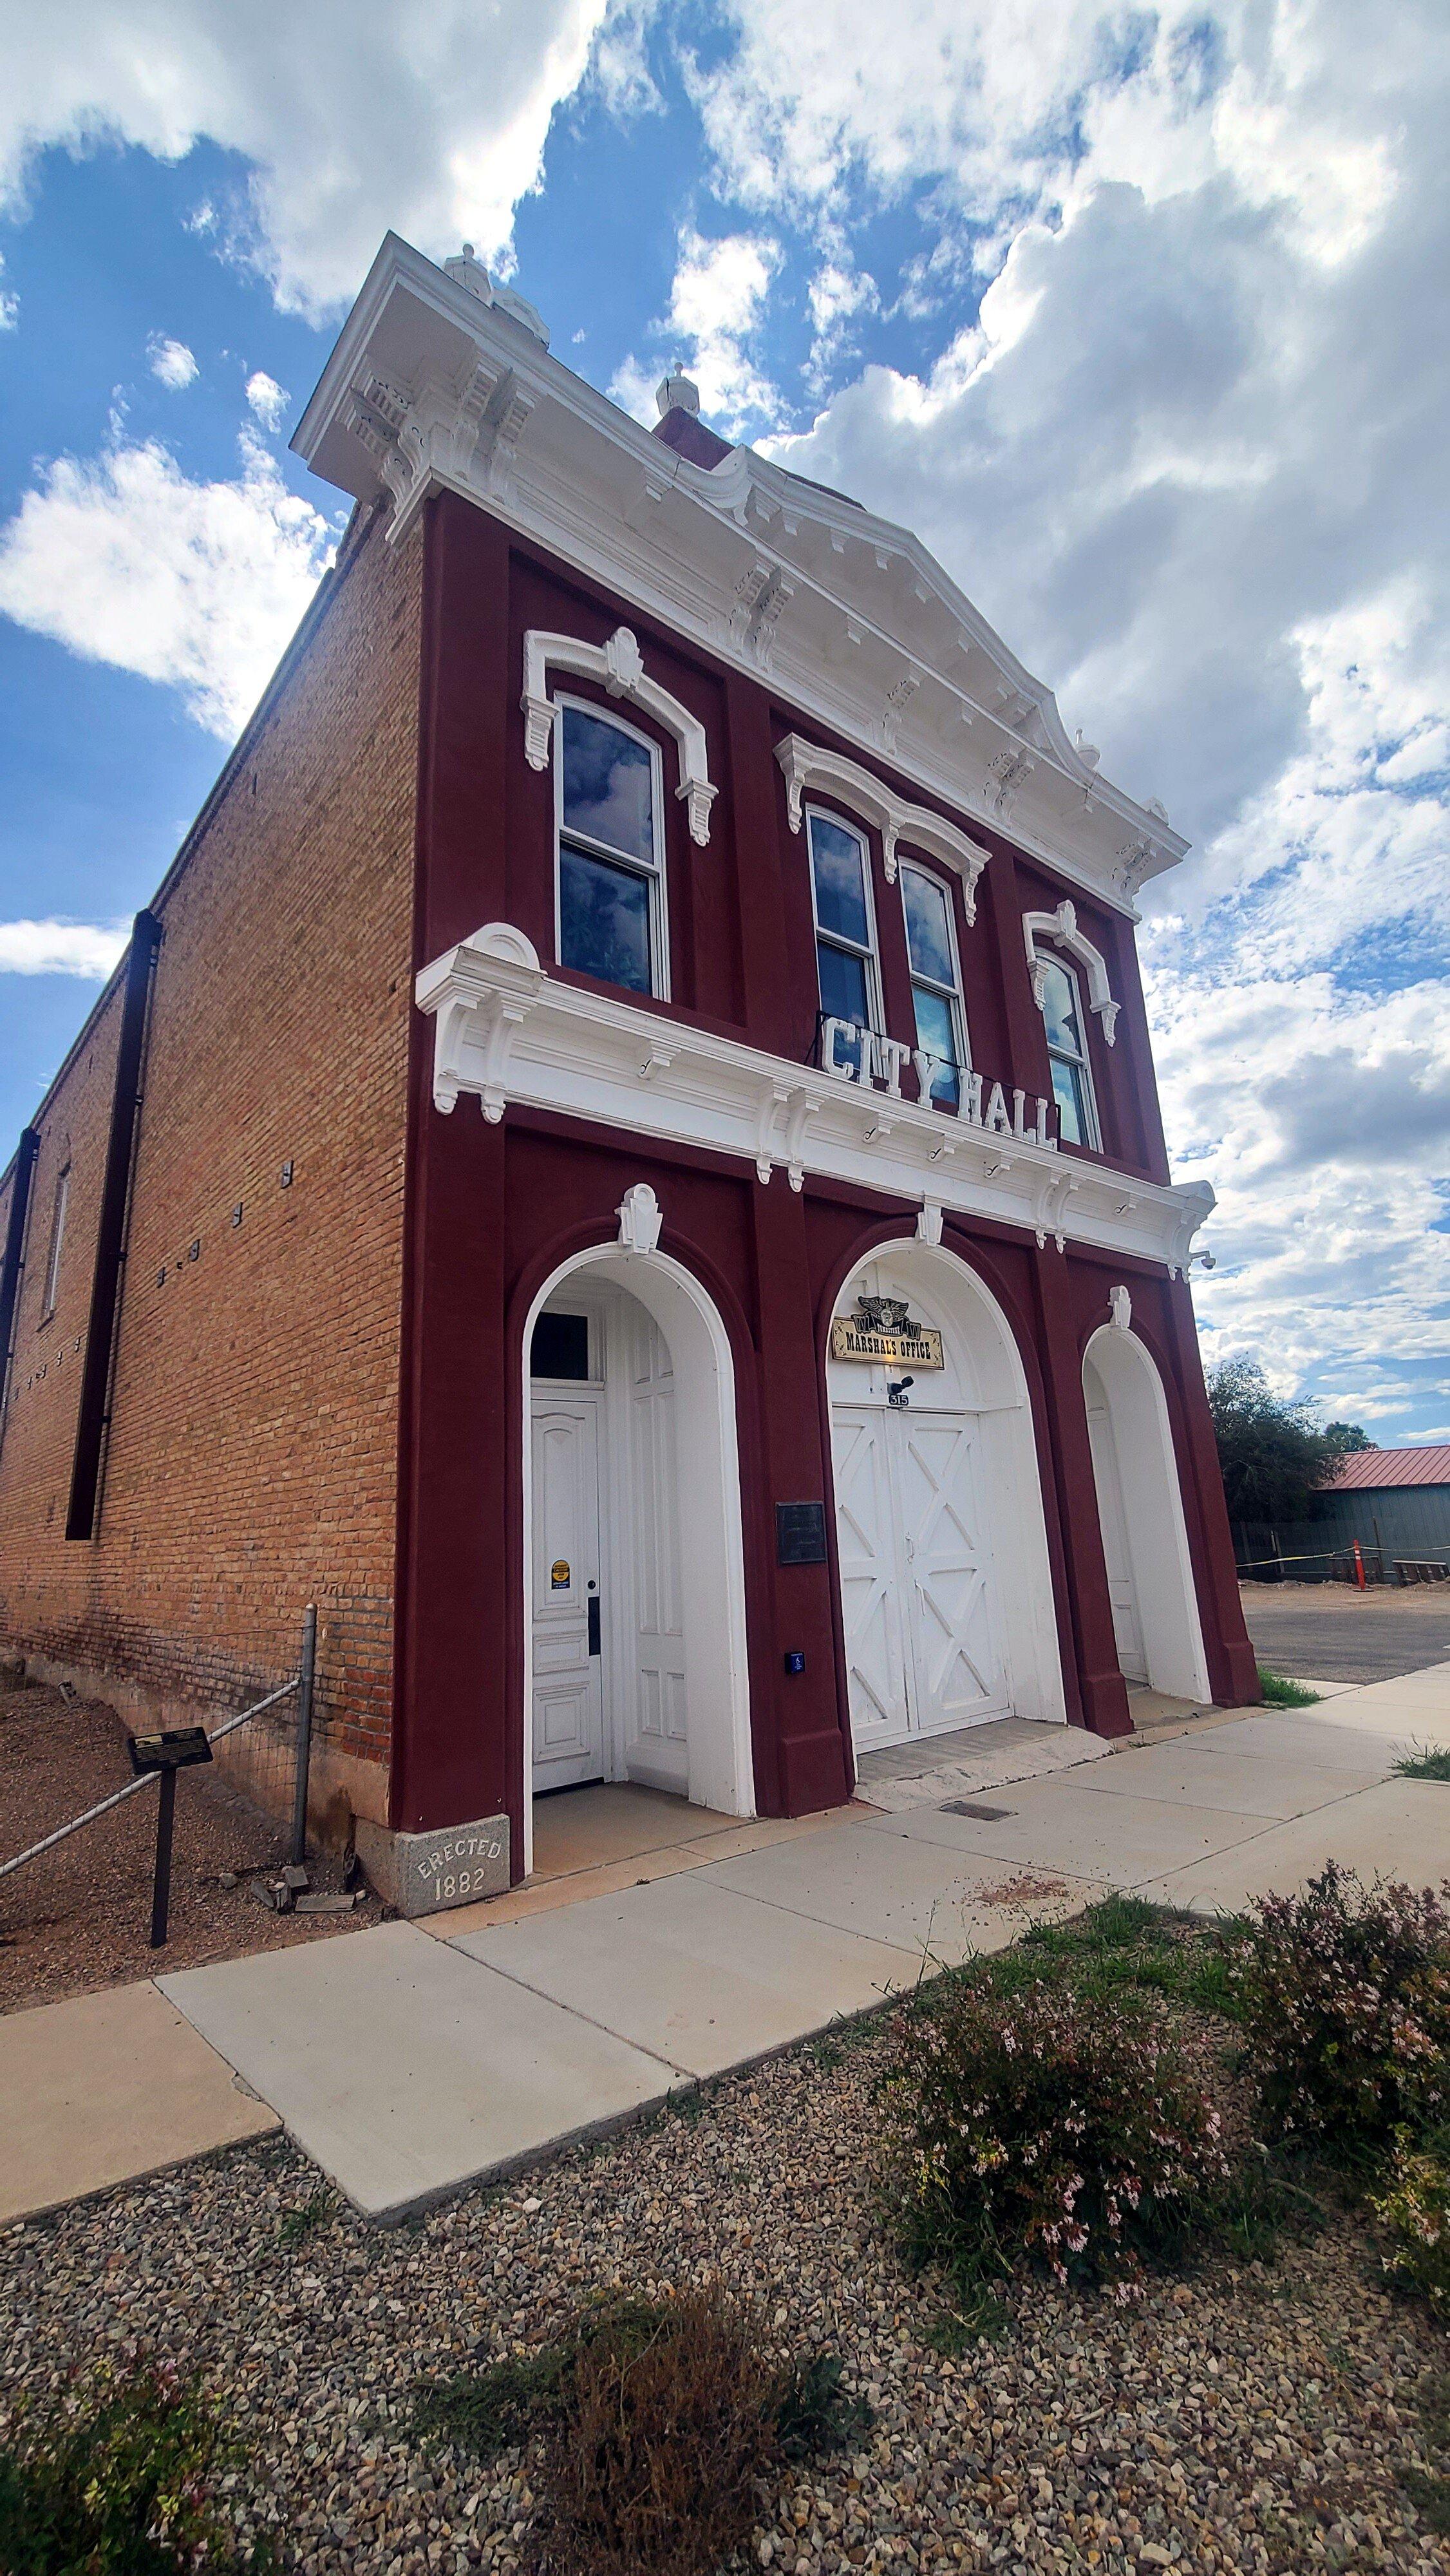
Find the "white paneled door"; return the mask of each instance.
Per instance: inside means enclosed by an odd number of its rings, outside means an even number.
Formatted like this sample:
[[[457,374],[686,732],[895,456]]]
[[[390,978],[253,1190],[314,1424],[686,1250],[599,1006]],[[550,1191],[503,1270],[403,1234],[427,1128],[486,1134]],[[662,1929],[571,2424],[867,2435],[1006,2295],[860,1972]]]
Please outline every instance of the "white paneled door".
[[[858,1755],[910,1736],[943,1732],[1005,1714],[1009,1706],[992,1549],[979,1486],[976,1418],[972,1414],[836,1406],[833,1411],[838,1547],[854,1744]]]
[[[1119,1669],[1127,1679],[1146,1684],[1148,1671],[1133,1571],[1119,1459],[1111,1409],[1095,1369],[1084,1372],[1090,1443]]]
[[[533,1782],[536,1791],[600,1779],[605,1775],[600,1621],[599,1408],[597,1395],[535,1400],[532,1413],[533,1674]]]

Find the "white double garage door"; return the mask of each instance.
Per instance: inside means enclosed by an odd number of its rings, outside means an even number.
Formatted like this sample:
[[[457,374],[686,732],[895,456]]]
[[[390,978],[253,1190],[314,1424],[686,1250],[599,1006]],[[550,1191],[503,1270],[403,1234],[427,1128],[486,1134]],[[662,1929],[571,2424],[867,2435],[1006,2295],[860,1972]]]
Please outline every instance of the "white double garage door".
[[[968,1413],[836,1404],[832,1411],[840,1582],[853,1733],[857,1756],[917,1734],[938,1733],[1006,1714],[1012,1706],[999,1582],[983,1505],[979,1417]]]

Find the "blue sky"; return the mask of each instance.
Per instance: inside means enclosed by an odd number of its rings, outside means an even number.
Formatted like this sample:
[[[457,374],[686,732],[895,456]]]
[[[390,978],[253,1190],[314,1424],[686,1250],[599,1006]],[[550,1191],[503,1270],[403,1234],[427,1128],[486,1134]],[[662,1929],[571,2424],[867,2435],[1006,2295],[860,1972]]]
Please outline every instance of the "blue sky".
[[[641,415],[668,359],[687,361],[711,419],[915,527],[1138,796],[1160,795],[1195,850],[1146,905],[1143,945],[1176,1163],[1215,1180],[1217,1270],[1196,1289],[1208,1349],[1257,1355],[1277,1382],[1390,1439],[1450,1435],[1445,1343],[1450,1031],[1446,967],[1450,658],[1447,654],[1445,20],[1427,5],[1365,16],[1334,0],[1116,10],[1085,0],[901,0],[885,47],[873,0],[737,0],[705,9],[559,0],[283,12],[269,0],[219,25],[200,0],[177,0],[162,33],[121,0],[81,0],[60,46],[42,21],[13,42],[0,154],[0,1153],[39,1103],[133,910],[151,893],[325,562],[340,510],[284,445],[352,292],[389,223],[439,258],[468,237],[544,311],[556,353]]]

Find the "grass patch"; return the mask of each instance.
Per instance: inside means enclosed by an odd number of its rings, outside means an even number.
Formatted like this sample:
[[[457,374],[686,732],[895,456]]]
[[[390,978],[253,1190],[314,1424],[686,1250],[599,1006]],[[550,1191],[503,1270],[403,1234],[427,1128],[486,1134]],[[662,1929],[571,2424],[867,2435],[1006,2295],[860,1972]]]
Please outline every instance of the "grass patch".
[[[327,2195],[320,2194],[301,2205],[283,2213],[278,2222],[278,2241],[283,2250],[293,2250],[303,2243],[325,2223],[330,2213],[330,2203]]]
[[[1237,1928],[1232,1922],[1206,1923],[1200,1917],[1154,1905],[1138,1897],[1114,1894],[1063,1924],[1035,1924],[1013,1949],[957,1974],[988,1977],[999,1990],[1022,1989],[1044,1979],[1062,1979],[1087,2000],[1110,2001],[1125,1994],[1158,1995],[1171,2001],[1233,2017],[1233,1999],[1227,1972],[1228,1949]]]
[[[1321,1704],[1320,1695],[1297,1681],[1277,1674],[1260,1664],[1257,1669],[1262,1699],[1267,1706],[1283,1708],[1302,1708]]]
[[[266,2543],[244,2552],[210,2490],[241,2458],[199,2385],[164,2367],[145,2365],[123,2372],[100,2371],[87,2389],[43,2410],[22,2414],[0,2456],[0,2566],[8,2576],[192,2576],[192,2570],[270,2572],[278,2563]]]
[[[1392,1764],[1392,1771],[1401,1777],[1450,1783],[1450,1747],[1427,1747],[1413,1747]]]

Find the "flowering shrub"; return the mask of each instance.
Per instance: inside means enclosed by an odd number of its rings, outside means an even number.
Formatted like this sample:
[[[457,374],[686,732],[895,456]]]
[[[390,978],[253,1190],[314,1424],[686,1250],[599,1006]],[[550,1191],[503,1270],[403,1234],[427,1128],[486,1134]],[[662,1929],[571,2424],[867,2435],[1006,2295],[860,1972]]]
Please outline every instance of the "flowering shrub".
[[[236,2456],[204,2394],[167,2363],[138,2362],[124,2370],[103,2366],[87,2390],[75,2392],[50,2410],[22,2416],[8,2444],[0,2449],[0,2566],[8,2576],[192,2576],[198,2570],[263,2573],[276,2565],[266,2542],[240,2553],[212,2491]]]
[[[1380,2147],[1402,2123],[1420,2129],[1450,2111],[1450,1913],[1434,1892],[1378,1882],[1367,1889],[1354,1872],[1330,1862],[1301,1895],[1260,1900],[1231,1953],[1228,1997],[1249,2038],[1249,2064],[1269,2134],[1301,2137],[1349,2154]]]
[[[1417,2143],[1407,2129],[1396,2132],[1395,2150],[1381,2191],[1371,2196],[1371,2204],[1396,2241],[1391,2273],[1404,2286],[1422,2293],[1439,2319],[1450,2327],[1450,2134]]]
[[[1030,2258],[1045,2264],[1060,2282],[1103,2279],[1126,2297],[1144,2252],[1167,2252],[1183,2242],[1230,2177],[1218,2115],[1165,2034],[1143,2009],[1121,2001],[1084,2001],[1065,1986],[1041,1981],[1007,1991],[989,1981],[945,1979],[926,1989],[897,2014],[883,2087],[891,2174],[908,2249],[919,2261],[939,2260],[969,2294]]]

